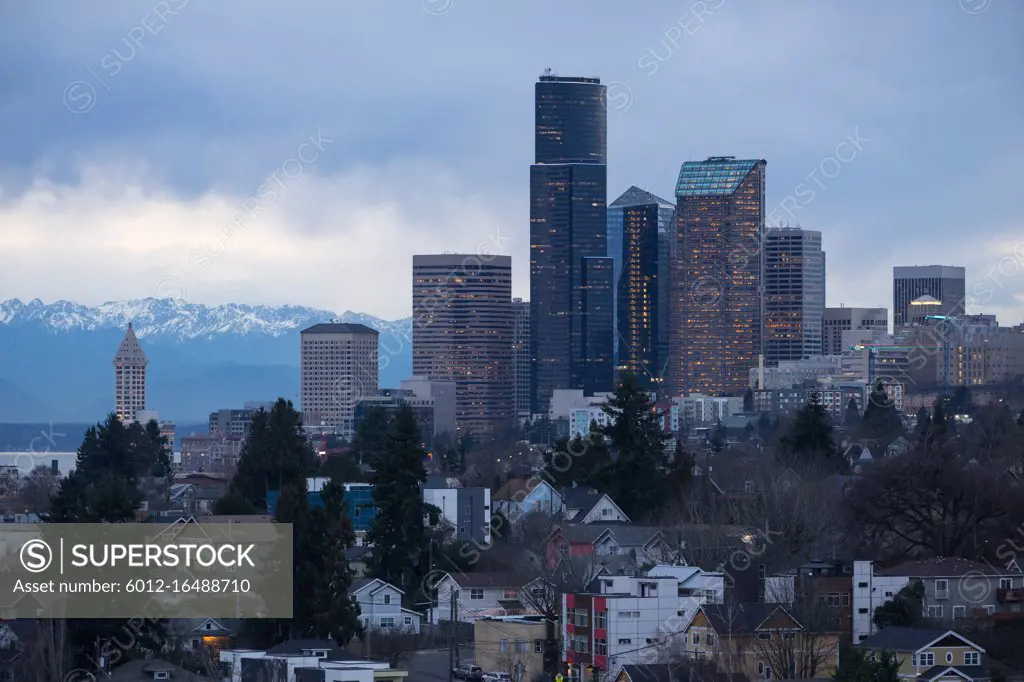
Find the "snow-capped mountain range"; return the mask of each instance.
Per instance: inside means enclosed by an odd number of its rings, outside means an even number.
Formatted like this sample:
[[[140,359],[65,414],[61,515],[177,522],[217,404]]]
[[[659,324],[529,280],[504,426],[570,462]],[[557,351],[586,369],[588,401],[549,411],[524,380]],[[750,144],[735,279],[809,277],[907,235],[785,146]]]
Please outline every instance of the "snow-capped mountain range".
[[[342,322],[364,324],[381,332],[411,341],[411,318],[387,321],[367,314],[349,311],[339,314],[329,311],[300,306],[275,307],[260,305],[230,304],[211,306],[167,299],[144,298],[135,300],[107,302],[91,307],[61,300],[48,305],[36,298],[26,304],[15,298],[0,303],[0,325],[15,325],[38,321],[56,333],[76,330],[89,331],[106,328],[124,328],[130,320],[139,338],[150,336],[180,340],[210,339],[220,335],[262,334],[279,337],[316,323],[335,319]]]
[[[113,408],[113,378],[111,360],[130,321],[150,362],[147,374],[149,389],[147,407],[160,413],[162,418],[184,421],[202,421],[215,409],[241,406],[246,401],[285,397],[299,403],[299,331],[311,325],[332,320],[364,324],[380,331],[380,384],[385,387],[395,387],[411,373],[411,318],[389,321],[359,312],[336,313],[307,307],[230,304],[209,306],[168,299],[144,299],[110,302],[91,307],[62,300],[48,305],[37,299],[27,303],[14,299],[0,303],[0,423],[66,421],[97,422]]]

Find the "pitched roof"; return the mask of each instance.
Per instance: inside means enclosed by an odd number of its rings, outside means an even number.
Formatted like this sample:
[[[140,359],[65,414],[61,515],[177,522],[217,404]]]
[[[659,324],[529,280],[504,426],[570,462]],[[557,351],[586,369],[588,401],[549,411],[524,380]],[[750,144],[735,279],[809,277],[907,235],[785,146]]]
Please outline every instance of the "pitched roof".
[[[566,510],[574,509],[580,511],[572,518],[581,520],[587,516],[593,508],[606,496],[593,488],[583,486],[566,489],[561,493]]]
[[[497,589],[506,588],[520,589],[522,581],[512,573],[502,572],[471,572],[467,573],[452,573],[448,574],[460,588],[493,588]]]
[[[952,631],[942,629],[928,628],[915,628],[894,626],[885,628],[864,640],[857,645],[866,649],[900,651],[917,651]]]
[[[561,529],[571,544],[594,543],[607,532],[613,536],[618,544],[624,546],[643,547],[663,531],[658,527],[634,525],[629,523],[603,523],[599,524],[567,524]]]
[[[982,666],[961,666],[937,665],[919,674],[916,679],[929,681],[938,678],[947,676],[951,672],[959,675],[967,680],[988,679],[991,677],[988,671]]]
[[[675,204],[659,197],[634,185],[633,185],[609,205],[610,208],[656,204],[664,208],[675,208]]]
[[[210,679],[184,670],[178,666],[161,659],[137,659],[120,665],[111,671],[108,677],[102,678],[111,682],[148,682],[153,680],[153,673],[160,671],[170,671],[175,682],[204,682]]]
[[[889,568],[875,570],[876,575],[882,576],[933,577],[960,577],[968,575],[981,575],[1002,576],[1019,574],[1019,571],[1013,571],[1009,569],[1001,570],[984,563],[958,558],[933,557],[925,559],[910,560]]]
[[[513,478],[505,482],[497,491],[492,494],[492,500],[510,501],[520,499],[531,491],[529,484],[529,480],[524,478]],[[519,498],[515,497],[520,493],[523,493]]]
[[[301,334],[330,334],[334,333],[341,334],[370,334],[379,335],[378,331],[365,325],[356,323],[319,323],[301,331]]]
[[[788,614],[785,608],[778,604],[758,602],[746,602],[735,604],[705,604],[700,607],[720,636],[727,634],[753,634],[759,626],[772,616],[775,612],[780,610]]]

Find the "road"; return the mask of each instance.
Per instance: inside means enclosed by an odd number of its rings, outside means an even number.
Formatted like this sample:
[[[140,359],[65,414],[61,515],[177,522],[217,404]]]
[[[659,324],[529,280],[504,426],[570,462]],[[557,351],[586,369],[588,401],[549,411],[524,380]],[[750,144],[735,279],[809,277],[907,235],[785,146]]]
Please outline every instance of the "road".
[[[407,659],[400,663],[399,667],[409,670],[407,682],[448,682],[449,668],[449,654],[447,650],[431,650],[411,653]],[[464,664],[474,662],[474,651],[472,645],[460,647],[460,662]]]

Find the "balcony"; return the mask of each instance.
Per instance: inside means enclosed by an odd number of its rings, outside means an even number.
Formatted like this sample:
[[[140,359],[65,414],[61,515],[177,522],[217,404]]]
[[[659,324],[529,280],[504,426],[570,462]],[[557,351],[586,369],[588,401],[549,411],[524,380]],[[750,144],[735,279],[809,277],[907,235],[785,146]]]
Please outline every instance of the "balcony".
[[[1024,602],[1024,588],[999,588],[997,591],[997,601],[1001,604],[1012,604]]]

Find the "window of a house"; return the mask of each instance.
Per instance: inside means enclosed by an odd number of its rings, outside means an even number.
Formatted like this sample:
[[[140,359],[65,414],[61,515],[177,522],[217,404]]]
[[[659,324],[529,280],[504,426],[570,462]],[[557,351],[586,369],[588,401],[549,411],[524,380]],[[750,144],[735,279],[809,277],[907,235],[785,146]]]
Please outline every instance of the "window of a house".
[[[480,588],[472,588],[470,591],[470,600],[484,600],[484,589]]]
[[[387,594],[383,595],[383,601],[384,605],[390,605],[391,603],[391,596],[390,594]]]
[[[980,665],[980,653],[976,651],[969,651],[964,653],[964,664],[968,666],[976,666]]]

